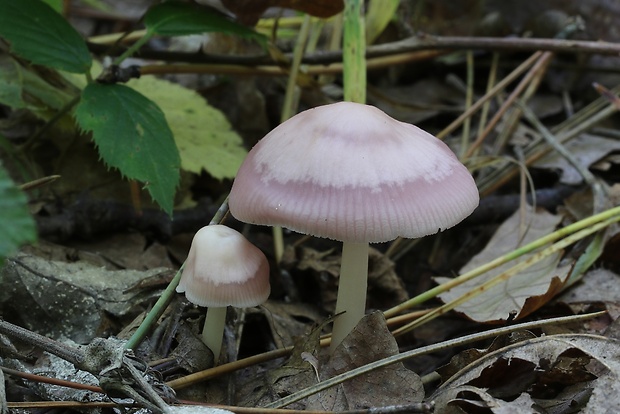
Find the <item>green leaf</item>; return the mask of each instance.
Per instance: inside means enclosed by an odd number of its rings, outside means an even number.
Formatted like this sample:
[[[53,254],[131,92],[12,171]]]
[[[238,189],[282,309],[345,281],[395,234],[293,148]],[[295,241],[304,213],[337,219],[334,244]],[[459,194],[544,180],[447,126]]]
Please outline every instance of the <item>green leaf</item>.
[[[241,137],[232,129],[230,124],[222,112],[208,104],[203,97],[194,91],[173,83],[153,77],[143,77],[136,80],[132,80],[128,84],[145,95],[156,103],[164,112],[174,135],[181,158],[181,165],[184,170],[199,173],[204,169],[212,176],[218,179],[233,178],[247,153],[244,147]]]
[[[90,68],[92,60],[85,42],[75,29],[60,15],[45,3],[39,0],[0,0],[0,36],[5,38],[11,45],[12,52],[37,64],[74,73],[84,73]]]
[[[400,4],[400,0],[369,0],[365,23],[366,39],[368,44],[372,44],[388,25],[390,21],[394,18]]]
[[[266,37],[245,26],[237,23],[229,19],[224,15],[212,9],[201,7],[187,3],[183,3],[176,1],[168,1],[154,6],[148,11],[144,17],[144,23],[148,31],[152,33],[167,36],[179,36],[197,34],[209,32],[218,32],[256,39],[263,45],[266,41]]]
[[[43,2],[47,4],[54,10],[59,13],[62,13],[63,8],[63,4],[64,0],[42,0]]]
[[[22,97],[22,74],[19,66],[9,55],[0,55],[0,104],[3,104],[15,109],[20,109],[27,106]]]
[[[36,241],[36,229],[34,221],[27,208],[27,199],[24,193],[18,189],[8,175],[5,169],[0,166],[0,228],[2,228],[2,237],[0,237],[0,266],[4,261],[4,259],[12,253],[20,246],[25,243]]]
[[[53,82],[58,79],[51,77],[51,72],[47,72],[45,79],[31,68],[22,66],[9,55],[0,55],[0,103],[15,109],[27,109],[40,119],[47,120],[58,114],[58,110],[62,109],[77,96],[77,88],[75,91],[59,82]],[[71,124],[75,124],[72,117]]]
[[[153,102],[141,94],[124,85],[103,85],[94,83],[88,85],[83,92],[81,101],[76,110],[77,122],[84,131],[92,131],[94,141],[102,158],[106,164],[118,169],[125,177],[143,182],[153,198],[168,214],[172,213],[175,190],[179,182],[180,159],[172,133],[160,108]]]

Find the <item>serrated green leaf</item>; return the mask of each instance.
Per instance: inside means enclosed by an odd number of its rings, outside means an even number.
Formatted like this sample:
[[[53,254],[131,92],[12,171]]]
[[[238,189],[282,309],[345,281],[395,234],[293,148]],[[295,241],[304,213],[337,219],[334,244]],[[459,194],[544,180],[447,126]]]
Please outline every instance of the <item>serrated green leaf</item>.
[[[25,243],[36,241],[36,229],[34,221],[27,208],[27,199],[23,192],[18,189],[8,175],[5,169],[0,166],[0,229],[2,229],[2,237],[0,237],[0,265],[3,263],[5,258],[12,253],[20,246]]]
[[[118,169],[121,173],[129,178],[143,182],[153,198],[168,214],[172,213],[175,190],[179,182],[180,159],[172,133],[160,108],[145,96],[124,85],[103,85],[94,83],[88,85],[83,92],[81,101],[76,110],[76,118],[81,128],[86,131],[92,131],[93,139],[104,162],[108,165]]]
[[[130,81],[128,85],[132,86],[155,102],[164,112],[174,135],[181,158],[181,165],[184,170],[196,173],[200,173],[203,169],[217,179],[233,178],[247,153],[243,145],[242,138],[232,129],[230,124],[222,112],[208,104],[204,98],[194,91],[170,82],[152,77],[143,77],[139,79]]]
[[[0,0],[0,36],[6,39],[11,45],[11,50],[16,54],[37,64],[74,73],[84,73],[91,67],[92,59],[84,41],[75,29],[60,15],[48,5],[40,0]]]
[[[148,31],[152,33],[167,36],[179,36],[212,32],[217,32],[235,35],[255,39],[262,43],[266,42],[266,37],[249,28],[233,21],[217,11],[211,9],[177,1],[168,1],[154,6],[144,15],[144,23]]]

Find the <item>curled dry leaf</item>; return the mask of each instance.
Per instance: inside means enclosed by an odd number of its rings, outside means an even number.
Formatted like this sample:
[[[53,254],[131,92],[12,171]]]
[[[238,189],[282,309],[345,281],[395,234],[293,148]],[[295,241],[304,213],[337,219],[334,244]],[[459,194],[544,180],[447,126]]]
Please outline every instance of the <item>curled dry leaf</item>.
[[[436,370],[444,381],[455,374],[464,367],[490,353],[510,345],[529,339],[537,337],[529,331],[519,331],[513,333],[495,338],[489,347],[485,349],[479,349],[473,348],[467,349],[453,356],[448,364],[441,367]]]
[[[584,412],[618,412],[620,405],[620,341],[594,335],[578,334],[568,334],[541,337],[523,341],[492,352],[466,366],[441,385],[432,397],[439,412],[451,412],[448,407],[469,405],[490,408],[495,412],[532,412],[534,405],[549,409],[580,403]],[[497,411],[498,407],[509,407],[516,411]],[[479,389],[474,394],[472,389]],[[524,392],[530,397],[523,397]]]
[[[474,321],[483,322],[494,322],[513,318],[518,319],[527,315],[537,309],[552,298],[560,290],[570,273],[570,267],[558,268],[560,252],[551,255],[505,281],[487,289],[480,287],[486,282],[504,272],[516,264],[528,260],[533,254],[527,254],[516,260],[496,268],[439,296],[445,303],[455,299],[466,293],[476,289],[484,290],[481,294],[456,307],[456,311],[461,312]],[[534,210],[527,205],[525,220],[521,219],[520,211],[516,212],[499,227],[485,248],[460,270],[462,274],[512,251],[553,231],[562,218],[542,210]],[[437,282],[442,283],[450,279],[444,277],[436,278]]]
[[[354,410],[364,408],[416,403],[422,401],[424,394],[423,386],[421,380],[417,374],[398,363],[372,371],[309,397],[307,409],[334,411]],[[383,314],[379,312],[375,312],[364,317],[356,327],[341,343],[327,362],[321,366],[320,375],[322,380],[326,379],[358,367],[394,355],[399,352],[397,343],[387,328]]]

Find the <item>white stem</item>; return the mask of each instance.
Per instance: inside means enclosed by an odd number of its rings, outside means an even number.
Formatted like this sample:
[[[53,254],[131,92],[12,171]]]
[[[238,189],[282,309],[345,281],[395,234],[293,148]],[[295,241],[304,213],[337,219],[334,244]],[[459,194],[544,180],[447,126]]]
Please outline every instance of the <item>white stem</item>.
[[[369,247],[368,243],[361,243],[343,242],[343,247],[341,268],[336,308],[336,314],[346,312],[335,318],[332,334],[331,347],[331,353],[353,329],[365,314],[367,287],[368,261],[368,251]]]
[[[202,340],[213,353],[214,355],[214,364],[217,365],[221,349],[226,318],[227,308],[225,307],[208,307],[202,334]]]

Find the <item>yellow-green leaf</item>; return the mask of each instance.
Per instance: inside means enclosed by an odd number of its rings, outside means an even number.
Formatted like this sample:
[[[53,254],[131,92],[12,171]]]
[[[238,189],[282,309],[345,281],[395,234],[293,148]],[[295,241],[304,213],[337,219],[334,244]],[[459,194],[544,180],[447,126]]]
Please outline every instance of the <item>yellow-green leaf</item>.
[[[181,159],[181,168],[187,171],[199,173],[204,169],[214,177],[220,179],[234,177],[247,152],[244,148],[241,137],[234,131],[225,116],[217,109],[210,106],[203,97],[194,91],[174,83],[151,77],[145,77],[131,81],[127,84],[139,91],[157,104],[162,110],[174,135]]]

